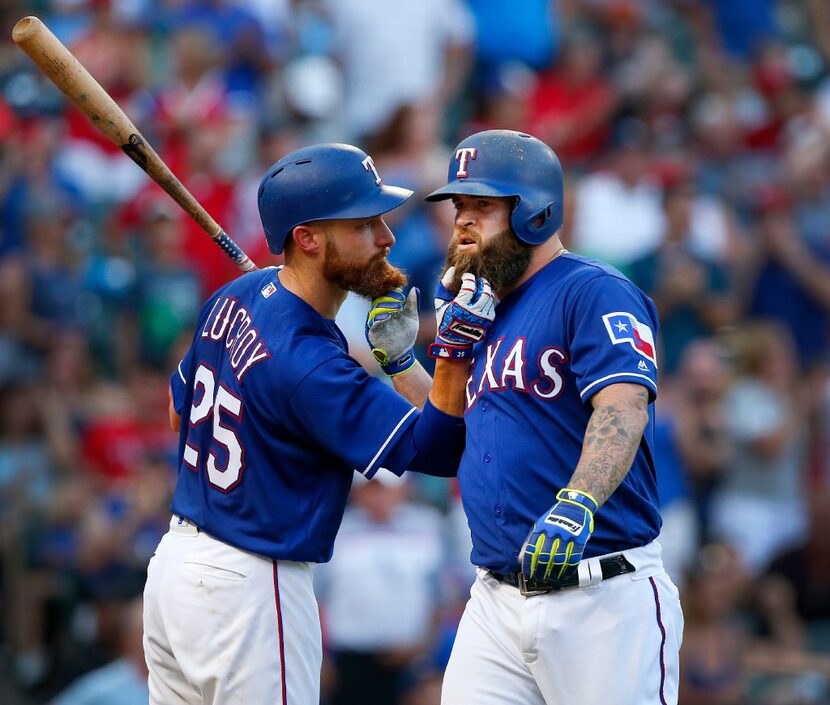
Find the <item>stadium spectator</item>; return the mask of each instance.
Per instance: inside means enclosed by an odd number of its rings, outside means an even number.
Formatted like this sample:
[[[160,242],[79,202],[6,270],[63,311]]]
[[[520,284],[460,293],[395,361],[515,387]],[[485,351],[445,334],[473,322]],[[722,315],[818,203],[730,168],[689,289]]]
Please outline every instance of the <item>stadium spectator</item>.
[[[667,189],[663,194],[664,233],[657,248],[645,256],[629,264],[628,271],[632,281],[643,289],[654,301],[660,313],[660,336],[662,344],[661,370],[670,376],[675,373],[683,351],[696,340],[710,336],[722,328],[733,324],[737,315],[737,302],[733,286],[729,279],[730,271],[716,261],[708,260],[699,255],[691,232],[696,192],[691,182],[682,182]]]
[[[664,217],[661,206],[662,186],[650,172],[652,157],[648,127],[638,118],[627,118],[617,124],[605,169],[592,172],[583,177],[575,187],[575,212],[571,243],[574,249],[582,254],[599,258],[623,269],[658,246],[664,233]],[[625,237],[620,236],[624,227]]]
[[[592,36],[584,32],[570,35],[564,44],[561,56],[552,69],[542,74],[530,98],[529,131],[550,145],[556,152],[566,167],[582,168],[599,156],[610,137],[612,116],[618,105],[618,96],[614,86],[603,73],[602,43]]]
[[[381,705],[395,701],[405,669],[430,646],[441,597],[439,590],[439,571],[443,563],[443,522],[436,508],[416,505],[407,499],[409,481],[385,472],[371,481],[357,480],[335,546],[334,559],[316,569],[315,581],[322,608],[327,647],[332,652],[335,680],[332,705]]]
[[[334,53],[343,67],[346,91],[342,115],[344,135],[362,139],[376,132],[401,104],[433,102],[443,110],[463,85],[469,68],[474,37],[474,24],[468,8],[461,0],[423,0],[417,3],[388,3],[381,0],[331,0],[325,5],[334,35]]]
[[[775,554],[801,540],[806,530],[805,478],[806,468],[807,432],[804,390],[799,380],[797,359],[793,342],[786,329],[779,324],[759,322],[746,325],[737,331],[734,342],[736,374],[725,397],[726,427],[734,449],[729,467],[713,503],[713,528],[720,540],[734,545],[751,574],[757,575],[764,570]],[[763,528],[775,526],[774,532]]]
[[[143,632],[141,600],[137,599],[121,608],[119,616],[120,620],[118,642],[118,658],[111,662],[82,676],[51,701],[51,705],[108,705],[116,702],[120,705],[146,705],[149,701],[146,666],[144,660],[142,641]]]
[[[671,396],[671,414],[674,421],[677,444],[695,503],[699,533],[697,545],[711,540],[711,501],[729,469],[733,451],[733,443],[727,431],[728,410],[724,401],[731,372],[724,347],[713,339],[706,339],[690,344],[683,354]]]

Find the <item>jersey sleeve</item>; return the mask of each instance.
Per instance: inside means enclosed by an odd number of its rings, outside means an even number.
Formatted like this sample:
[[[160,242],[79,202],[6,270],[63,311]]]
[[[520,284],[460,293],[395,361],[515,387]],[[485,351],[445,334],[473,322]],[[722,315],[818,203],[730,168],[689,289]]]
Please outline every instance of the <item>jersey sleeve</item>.
[[[343,355],[328,360],[317,366],[295,387],[290,400],[290,408],[308,435],[318,444],[370,479],[382,465],[399,474],[406,468],[396,466],[389,454],[401,446],[399,442],[407,433],[419,415],[416,408],[378,379],[370,376],[350,357]]]
[[[181,417],[182,413],[187,381],[186,377],[189,366],[192,348],[192,346],[179,363],[170,378],[170,385],[172,396],[174,409]]]
[[[575,376],[580,397],[586,401],[603,388],[616,383],[634,383],[647,387],[652,402],[657,396],[657,378],[656,339],[658,323],[656,308],[651,300],[627,280],[612,276],[599,276],[582,285],[576,292],[570,306],[568,325],[570,344],[571,369]]]

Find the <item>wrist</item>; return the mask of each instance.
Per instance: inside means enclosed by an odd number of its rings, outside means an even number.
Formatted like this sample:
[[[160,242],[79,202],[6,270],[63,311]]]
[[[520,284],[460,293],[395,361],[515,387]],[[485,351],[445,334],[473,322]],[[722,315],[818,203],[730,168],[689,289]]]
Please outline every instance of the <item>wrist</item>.
[[[588,511],[592,517],[599,507],[597,500],[589,493],[585,491],[567,487],[560,489],[556,496],[557,501],[578,505]]]
[[[412,369],[415,365],[416,359],[413,348],[410,348],[396,359],[389,362],[387,357],[381,350],[375,349],[372,350],[373,355],[386,375],[392,377],[400,375]]]
[[[453,345],[437,341],[429,345],[427,353],[430,358],[437,359],[458,360],[469,359],[473,354],[473,350],[472,346],[464,345]]]

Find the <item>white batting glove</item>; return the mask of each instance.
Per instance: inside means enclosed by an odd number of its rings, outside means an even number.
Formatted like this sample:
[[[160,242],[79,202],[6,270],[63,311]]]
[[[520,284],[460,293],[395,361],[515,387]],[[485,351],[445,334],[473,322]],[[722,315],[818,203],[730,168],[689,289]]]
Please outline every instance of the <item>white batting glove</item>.
[[[495,316],[495,298],[488,280],[469,273],[462,274],[462,286],[454,298],[447,287],[451,284],[455,275],[455,267],[450,267],[440,282],[434,299],[438,331],[435,342],[429,347],[429,356],[436,358],[463,359],[472,356],[473,345],[483,339]]]

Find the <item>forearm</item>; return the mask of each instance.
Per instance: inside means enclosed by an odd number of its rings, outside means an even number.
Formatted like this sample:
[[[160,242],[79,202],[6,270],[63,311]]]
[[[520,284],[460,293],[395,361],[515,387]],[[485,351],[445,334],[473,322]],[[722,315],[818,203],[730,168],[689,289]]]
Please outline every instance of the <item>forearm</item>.
[[[830,309],[830,280],[828,280],[828,268],[806,252],[800,257],[793,257],[789,263],[789,270],[817,303],[826,309]]]
[[[586,430],[581,457],[567,487],[590,494],[601,507],[620,484],[630,468],[640,444],[643,432],[648,422],[648,393],[646,389],[637,385],[613,385],[627,388],[627,393],[616,393],[612,386],[599,392]]]
[[[433,380],[419,362],[416,362],[412,369],[403,374],[392,377],[393,386],[397,392],[418,409],[422,409],[433,385]]]
[[[649,293],[662,318],[673,311],[681,302],[677,296],[669,292],[659,289]]]
[[[469,360],[437,360],[431,391],[427,386],[430,381],[429,375],[420,366],[394,379],[396,390],[414,404],[410,394],[423,393],[422,409],[415,423],[403,438],[387,450],[388,454],[383,460],[383,466],[397,473],[407,470],[436,476],[449,477],[455,476],[465,445],[464,410],[464,396],[469,367]],[[405,394],[401,388],[405,379],[416,374],[407,384],[408,389]]]
[[[464,391],[469,372],[469,363],[464,360],[446,361],[437,359],[435,381],[418,362],[408,373],[393,377],[392,380],[395,390],[417,408],[422,409],[428,396],[436,408],[450,415],[463,417],[464,407]]]
[[[471,48],[465,44],[452,44],[445,53],[445,70],[444,79],[439,89],[439,100],[443,105],[452,101],[461,89],[473,63],[473,54]]]
[[[735,295],[721,295],[711,297],[701,296],[696,307],[699,314],[708,327],[712,330],[718,330],[727,326],[733,325],[738,317],[739,307]]]
[[[469,360],[452,360],[436,359],[435,377],[432,382],[432,388],[429,392],[429,399],[436,408],[451,416],[463,417],[465,405],[465,390],[470,368]]]
[[[450,361],[439,359],[436,363],[435,374],[431,389],[427,389],[429,402],[423,409],[413,429],[412,442],[413,455],[406,465],[409,470],[435,476],[448,477],[455,476],[464,448],[465,429],[463,420],[465,387],[469,371],[469,360]],[[412,380],[412,390],[421,389],[430,376],[417,365],[423,376]],[[409,377],[409,372],[401,377]]]
[[[412,433],[412,454],[404,466],[408,470],[441,477],[452,477],[456,475],[465,444],[465,430],[463,417],[449,414],[435,407],[429,399],[414,426]]]
[[[181,425],[181,416],[176,410],[173,396],[172,389],[168,388],[168,419],[171,430],[179,433]]]
[[[816,45],[818,46],[824,57],[826,62],[830,62],[830,7],[822,0],[808,0],[807,4],[814,33]]]
[[[404,300],[402,290],[397,289],[375,299],[367,319],[367,339],[372,347],[372,353],[392,379],[395,390],[417,408],[427,410],[426,402],[438,412],[463,424],[466,385],[468,380],[473,344],[480,339],[493,320],[495,300],[489,283],[469,273],[462,274],[462,288],[455,296],[445,288],[454,276],[455,267],[450,267],[442,279],[435,299],[438,335],[434,344],[430,346],[430,356],[436,358],[435,374],[433,380],[415,359],[412,348],[417,330],[417,289],[413,288]]]

